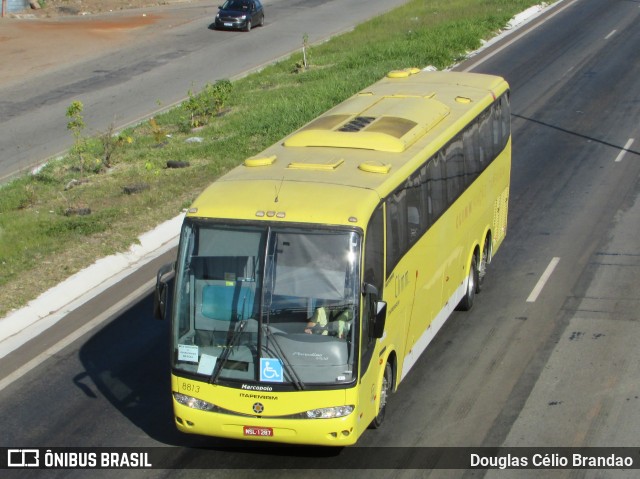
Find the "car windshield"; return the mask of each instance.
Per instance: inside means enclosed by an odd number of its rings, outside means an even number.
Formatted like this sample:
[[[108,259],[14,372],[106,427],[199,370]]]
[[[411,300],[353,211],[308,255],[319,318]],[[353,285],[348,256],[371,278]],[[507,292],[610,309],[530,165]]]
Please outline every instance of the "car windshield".
[[[354,318],[358,317],[358,282],[360,251],[360,235],[353,231],[339,230],[281,228],[260,226],[226,226],[200,221],[187,220],[182,230],[173,308],[173,368],[199,375],[212,382],[235,380],[244,383],[286,383],[302,389],[311,384],[334,384],[352,381],[356,348]]]
[[[245,0],[228,0],[223,4],[222,9],[225,10],[246,11],[250,9],[250,3]]]

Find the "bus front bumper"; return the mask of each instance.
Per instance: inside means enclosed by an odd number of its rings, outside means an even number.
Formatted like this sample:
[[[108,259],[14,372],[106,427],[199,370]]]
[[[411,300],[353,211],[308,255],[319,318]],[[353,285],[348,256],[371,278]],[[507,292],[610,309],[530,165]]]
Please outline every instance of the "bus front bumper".
[[[356,410],[346,417],[327,419],[291,419],[243,416],[203,411],[191,408],[178,403],[174,400],[174,410],[176,427],[183,433],[205,435],[240,440],[297,444],[336,446],[345,446],[354,444],[358,437],[356,422]]]

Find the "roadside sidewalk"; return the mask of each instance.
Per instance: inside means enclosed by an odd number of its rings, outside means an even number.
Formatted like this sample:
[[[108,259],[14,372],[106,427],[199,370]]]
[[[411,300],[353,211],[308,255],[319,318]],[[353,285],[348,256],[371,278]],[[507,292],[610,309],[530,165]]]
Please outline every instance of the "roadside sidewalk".
[[[181,214],[163,223],[151,231],[139,237],[139,244],[134,245],[126,252],[99,259],[94,264],[70,277],[66,280],[42,294],[23,308],[10,313],[4,318],[0,318],[0,359],[51,327],[72,311],[120,281],[155,258],[177,246],[179,231],[185,215]]]

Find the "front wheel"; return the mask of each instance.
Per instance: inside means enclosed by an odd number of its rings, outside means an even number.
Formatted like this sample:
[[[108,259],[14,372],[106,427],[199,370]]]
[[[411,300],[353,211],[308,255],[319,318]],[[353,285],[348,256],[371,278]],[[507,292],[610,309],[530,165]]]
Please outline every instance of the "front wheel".
[[[393,378],[393,373],[391,364],[387,362],[385,366],[385,369],[380,390],[380,400],[378,412],[370,426],[373,429],[377,429],[381,427],[384,420],[387,402],[392,390]]]
[[[246,23],[245,31],[248,32],[250,31],[252,27],[251,22],[250,20],[247,20],[247,25]]]
[[[472,308],[478,283],[478,276],[477,259],[475,255],[472,258],[471,264],[469,270],[467,281],[467,286],[465,294],[456,308],[457,310],[464,311],[468,311]]]

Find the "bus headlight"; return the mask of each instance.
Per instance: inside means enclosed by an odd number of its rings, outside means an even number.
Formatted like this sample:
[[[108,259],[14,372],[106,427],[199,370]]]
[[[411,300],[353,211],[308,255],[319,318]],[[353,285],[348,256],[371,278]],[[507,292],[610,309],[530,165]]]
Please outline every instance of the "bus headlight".
[[[203,400],[199,399],[179,393],[174,392],[173,395],[176,401],[181,404],[191,408],[206,411],[216,411],[218,408],[214,405]]]
[[[354,409],[354,405],[347,405],[345,406],[340,406],[316,409],[307,411],[303,413],[307,418],[312,419],[326,419],[337,418],[347,416],[352,413]]]

